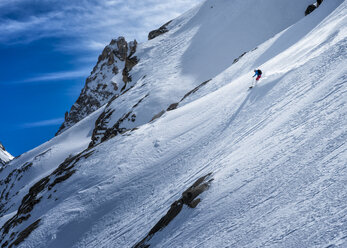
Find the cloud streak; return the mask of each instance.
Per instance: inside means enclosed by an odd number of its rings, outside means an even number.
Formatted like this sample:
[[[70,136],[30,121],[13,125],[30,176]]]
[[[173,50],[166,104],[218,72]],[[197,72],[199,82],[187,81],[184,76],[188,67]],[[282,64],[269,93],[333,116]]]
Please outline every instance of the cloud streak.
[[[57,119],[44,120],[36,122],[26,123],[19,125],[19,128],[22,129],[34,128],[41,127],[54,126],[62,124],[64,120],[63,118],[55,118]]]
[[[100,49],[101,45],[107,43],[116,36],[122,35],[129,39],[137,38],[139,42],[146,40],[148,32],[158,27],[182,13],[203,0],[144,0],[140,1],[136,0],[104,0],[100,1],[94,0],[63,0],[57,1],[49,0],[45,1],[27,0],[16,0],[14,1],[5,1],[0,4],[0,39],[0,43],[7,44],[22,42],[30,42],[45,37],[59,37],[74,38],[81,42],[79,49],[91,50]]]
[[[69,71],[65,71],[48,73],[42,74],[38,76],[29,78],[23,80],[11,82],[7,82],[10,84],[14,84],[33,83],[46,83],[50,81],[66,80],[70,79],[81,78],[85,78],[90,74],[90,70],[88,69],[79,69],[81,70]]]
[[[32,82],[51,81],[61,80],[70,79],[84,77],[89,74],[89,70],[84,70],[71,71],[57,72],[44,74],[40,76],[27,79],[22,81],[23,83],[28,82]]]

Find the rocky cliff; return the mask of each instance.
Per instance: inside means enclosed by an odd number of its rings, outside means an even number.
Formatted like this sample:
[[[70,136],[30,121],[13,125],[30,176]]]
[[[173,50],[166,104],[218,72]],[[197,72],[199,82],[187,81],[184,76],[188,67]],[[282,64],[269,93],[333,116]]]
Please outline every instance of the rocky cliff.
[[[65,113],[65,120],[59,129],[57,135],[61,133],[85,117],[99,108],[110,100],[113,96],[118,95],[126,89],[128,84],[131,80],[129,73],[133,66],[138,62],[137,58],[133,56],[136,51],[137,45],[137,41],[127,42],[124,37],[120,37],[117,39],[113,39],[104,49],[99,57],[97,62],[90,75],[86,80],[84,88],[82,90],[80,95],[69,111]]]

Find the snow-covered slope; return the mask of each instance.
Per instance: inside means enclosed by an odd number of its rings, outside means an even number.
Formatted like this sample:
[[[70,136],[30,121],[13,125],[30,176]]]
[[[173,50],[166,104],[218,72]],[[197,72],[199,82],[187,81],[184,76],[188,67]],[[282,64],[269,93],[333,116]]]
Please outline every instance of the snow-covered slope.
[[[13,159],[13,156],[9,153],[8,153],[2,144],[0,142],[0,166],[1,166]]]
[[[227,29],[235,31],[245,23],[244,12],[231,12],[233,4],[247,13],[256,3],[251,0],[220,1],[205,2],[168,25],[169,32],[139,46],[138,53],[139,63],[132,69],[133,87],[51,141],[9,163],[0,175],[4,183],[15,167],[18,171],[24,163],[33,161],[35,165],[24,171],[26,183],[13,178],[6,188],[11,200],[2,200],[1,245],[7,247],[17,243],[21,247],[270,247],[346,247],[347,243],[347,181],[346,162],[347,158],[346,107],[347,3],[342,0],[324,1],[320,7],[308,16],[288,23],[268,22],[269,26],[283,25],[284,31],[279,27],[252,47],[234,63],[234,59],[244,52],[235,50],[236,57],[229,61],[223,60],[222,48],[217,58],[208,52],[197,60],[203,46],[200,41],[215,37],[218,52],[221,44],[232,54],[233,45],[230,33],[228,42],[221,41]],[[270,11],[257,21],[246,19],[251,23],[263,23],[267,17],[277,14],[283,5],[277,1],[264,1],[262,8]],[[249,91],[254,67],[259,67],[265,72],[259,84]],[[303,14],[308,3],[300,0],[287,5]],[[37,155],[52,147],[58,150],[43,154],[44,161],[38,163]],[[201,193],[201,203],[188,200],[197,192]],[[167,108],[149,124],[149,116]],[[121,125],[135,113],[135,121]],[[72,141],[77,141],[76,149],[69,148]],[[216,28],[214,22],[219,16],[222,20]],[[189,186],[207,174],[207,179]],[[249,37],[247,32],[243,41],[247,43]],[[69,153],[73,154],[63,162]],[[59,147],[64,151],[59,155]]]
[[[124,80],[120,73],[113,77],[112,70],[102,66],[108,60],[98,63],[96,68],[100,68],[105,87],[112,88],[113,83],[118,85],[118,90],[112,98],[98,122],[93,136],[91,145],[95,145],[113,136],[147,123],[164,111],[172,104],[178,102],[187,93],[202,83],[214,77],[231,65],[235,59],[245,52],[249,51],[276,34],[304,17],[303,11],[312,0],[281,1],[269,0],[261,4],[256,0],[218,1],[208,0],[171,22],[167,27],[170,31],[148,42],[138,45],[133,56],[137,65],[130,70],[131,81],[124,86]],[[90,101],[86,101],[85,105],[90,107]],[[78,110],[79,114],[85,112]],[[119,62],[114,64],[119,66]],[[91,95],[93,91],[87,93]],[[93,83],[95,88],[97,84]]]
[[[91,140],[91,136],[95,120],[102,110],[101,108],[67,131],[60,135],[34,149],[18,157],[6,165],[0,172],[0,227],[10,218],[14,216],[24,197],[28,192],[31,186],[44,177],[52,173],[64,160],[77,154],[86,149]]]

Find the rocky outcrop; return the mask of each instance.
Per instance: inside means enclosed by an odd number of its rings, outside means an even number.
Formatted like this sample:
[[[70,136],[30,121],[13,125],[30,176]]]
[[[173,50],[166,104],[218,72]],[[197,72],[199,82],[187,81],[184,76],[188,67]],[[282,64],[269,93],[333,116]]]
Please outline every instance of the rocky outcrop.
[[[234,64],[238,62],[243,56],[247,54],[247,52],[245,52],[241,54],[238,58],[234,59],[234,60],[232,64]]]
[[[107,109],[100,115],[95,124],[95,127],[93,131],[92,137],[92,141],[90,142],[89,147],[90,148],[111,138],[116,136],[116,135],[125,133],[125,132],[129,131],[129,129],[121,125],[125,122],[132,122],[132,123],[136,121],[136,112],[135,114],[136,109],[143,100],[149,96],[148,94],[143,97],[133,106],[132,107],[129,112],[126,113],[120,118],[118,120],[113,126],[109,127],[108,128],[109,121],[112,116],[114,112],[114,110]]]
[[[128,111],[123,113],[117,113],[113,108],[109,108],[113,101],[117,99],[120,95],[115,95],[109,102],[106,107],[104,111],[99,117],[96,121],[92,136],[92,140],[89,145],[89,148],[93,147],[107,140],[120,134],[124,134],[136,129],[138,125],[145,124],[142,122],[137,124],[138,115],[141,115],[141,110],[137,107],[150,95],[148,93],[142,97],[138,99],[137,103],[132,106],[130,106]],[[179,102],[170,104],[167,109],[155,114],[152,118],[146,117],[144,118],[148,118],[148,122],[151,122],[159,118],[168,111],[176,109],[180,103],[188,97],[196,92],[202,87],[207,84],[211,80],[208,80],[203,82],[199,85],[185,94]],[[125,94],[131,87],[121,93],[121,95]],[[117,121],[114,123],[111,122],[112,119]]]
[[[33,163],[31,162],[26,162],[26,163],[21,166],[21,167],[10,172],[7,177],[0,181],[0,218],[8,211],[11,206],[12,205],[8,206],[10,204],[9,201],[13,196],[14,198],[17,193],[18,195],[18,191],[14,192],[12,190],[17,182],[21,180],[23,176],[24,172],[25,172],[30,168],[32,167]]]
[[[182,193],[182,197],[178,200],[173,203],[168,211],[165,216],[162,217],[150,231],[145,238],[133,246],[133,248],[146,248],[150,247],[149,242],[155,234],[165,228],[181,211],[184,205],[188,206],[190,208],[196,208],[199,203],[200,203],[201,199],[197,197],[202,193],[208,189],[210,185],[213,180],[213,178],[210,179],[212,173],[210,173],[200,178],[191,186],[187,190]]]
[[[166,111],[171,111],[177,108],[182,101],[183,101],[189,96],[193,94],[199,90],[202,87],[208,83],[212,79],[205,81],[196,87],[192,90],[185,94],[181,100],[179,102],[170,104],[168,108],[166,110],[162,110],[162,111],[153,116],[150,122],[151,122],[161,117]]]
[[[324,1],[322,0],[316,0],[318,1],[314,4],[309,5],[306,10],[305,12],[305,16],[306,16],[311,13],[318,7],[320,6],[320,4]]]
[[[167,27],[172,21],[172,20],[166,23],[158,29],[151,31],[148,35],[148,40],[154,39],[155,38],[169,31]]]
[[[125,65],[122,73],[123,77],[124,87],[123,85],[122,91],[126,89],[127,83],[131,82],[132,80],[131,75],[130,77],[129,73],[134,66],[138,63],[138,60],[136,56],[132,57],[130,56],[128,57],[127,57],[125,61]]]
[[[312,4],[308,6],[305,12],[305,16],[306,16],[312,12],[316,9],[316,6]]]
[[[11,247],[16,246],[21,243],[24,239],[30,235],[30,233],[38,227],[40,219],[36,220],[19,233],[15,231],[15,228],[20,225],[25,227],[27,221],[33,218],[33,211],[36,205],[39,204],[44,196],[51,200],[53,194],[52,190],[55,186],[71,177],[76,171],[75,167],[81,159],[86,159],[93,154],[94,151],[86,150],[79,154],[69,157],[62,163],[49,175],[41,179],[30,188],[28,193],[24,196],[18,209],[15,215],[7,221],[4,224],[0,229],[0,243],[1,247]],[[25,169],[29,168],[32,164],[26,164]],[[21,172],[16,174],[16,175],[20,175]]]
[[[93,69],[90,76],[86,80],[84,88],[82,90],[80,95],[69,111],[65,113],[65,118],[64,122],[59,129],[56,136],[102,106],[110,100],[114,96],[120,93],[126,89],[128,84],[131,80],[129,73],[134,66],[138,63],[138,58],[134,56],[137,46],[136,40],[128,43],[123,36],[117,39],[113,39],[108,46],[106,46],[98,58],[97,64]],[[119,74],[122,70],[122,74],[117,82],[113,80],[115,76]]]

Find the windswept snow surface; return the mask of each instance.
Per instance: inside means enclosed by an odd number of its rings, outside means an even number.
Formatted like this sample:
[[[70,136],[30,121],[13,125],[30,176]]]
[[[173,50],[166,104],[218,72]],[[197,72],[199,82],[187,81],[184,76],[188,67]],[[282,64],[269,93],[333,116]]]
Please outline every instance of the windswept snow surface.
[[[342,0],[325,1],[317,10],[294,25],[261,44],[256,44],[258,48],[242,57],[238,63],[222,68],[209,83],[184,101],[176,110],[165,113],[161,118],[123,136],[119,135],[95,147],[93,155],[77,164],[77,172],[66,181],[57,186],[57,190],[49,200],[47,191],[43,193],[43,199],[33,210],[28,225],[41,217],[40,226],[33,231],[19,247],[131,247],[146,236],[149,231],[168,210],[173,202],[198,178],[212,171],[214,180],[210,189],[201,195],[202,202],[194,209],[184,207],[181,213],[164,229],[155,235],[150,242],[151,247],[347,247],[347,173],[346,92],[347,2]],[[263,70],[264,76],[256,87],[250,90],[252,71],[255,65]],[[76,132],[80,129],[75,126],[54,139]],[[152,42],[165,43],[170,34],[165,34]],[[190,20],[198,14],[196,10],[186,13],[191,17],[177,21]],[[230,1],[217,1],[212,10],[219,4],[227,5]],[[206,57],[206,61],[215,64],[219,63]],[[209,37],[208,29],[201,37]],[[242,0],[233,3],[255,2]]]

